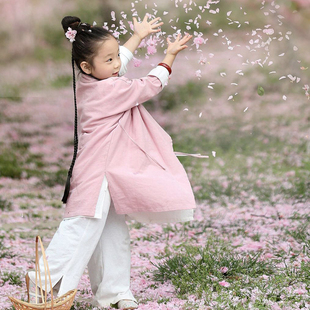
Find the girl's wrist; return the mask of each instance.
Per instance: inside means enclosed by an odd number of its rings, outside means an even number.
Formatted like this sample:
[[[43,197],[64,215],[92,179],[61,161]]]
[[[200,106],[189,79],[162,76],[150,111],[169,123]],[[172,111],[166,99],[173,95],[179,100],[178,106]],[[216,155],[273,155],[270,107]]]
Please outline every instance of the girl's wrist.
[[[162,63],[164,63],[168,65],[170,67],[172,67],[172,65],[174,61],[176,56],[171,54],[166,54],[166,55],[163,60]]]
[[[139,36],[135,33],[134,33],[123,46],[124,46],[133,53],[134,53],[137,48],[141,42],[141,40]]]
[[[166,68],[169,73],[170,76],[172,72],[172,71],[171,67],[167,64],[162,62],[157,65],[160,66],[161,66],[165,68],[165,70]]]
[[[135,33],[131,36],[136,40],[139,41],[139,45],[143,39],[143,38],[140,37],[139,34]]]

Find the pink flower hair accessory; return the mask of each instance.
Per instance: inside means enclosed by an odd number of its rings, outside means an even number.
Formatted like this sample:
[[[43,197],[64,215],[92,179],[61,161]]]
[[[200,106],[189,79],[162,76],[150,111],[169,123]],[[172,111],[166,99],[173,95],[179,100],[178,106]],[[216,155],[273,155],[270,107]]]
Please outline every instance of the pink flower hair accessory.
[[[72,44],[75,40],[75,39],[77,32],[76,30],[71,30],[73,29],[69,27],[66,33],[65,34],[66,38],[69,39],[69,40]]]

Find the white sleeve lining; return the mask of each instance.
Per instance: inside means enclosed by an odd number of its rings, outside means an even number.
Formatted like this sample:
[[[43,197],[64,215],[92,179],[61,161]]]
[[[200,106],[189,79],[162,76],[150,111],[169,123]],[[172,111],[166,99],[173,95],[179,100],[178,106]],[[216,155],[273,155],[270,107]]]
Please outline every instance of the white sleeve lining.
[[[167,84],[169,77],[169,73],[167,69],[162,66],[157,66],[157,67],[151,70],[148,74],[149,75],[155,76],[161,81],[162,87],[163,89],[166,84]]]
[[[124,75],[127,71],[127,64],[132,60],[133,56],[133,55],[126,47],[122,46],[119,47],[120,52],[121,66],[121,68],[119,72],[119,76],[120,76]]]

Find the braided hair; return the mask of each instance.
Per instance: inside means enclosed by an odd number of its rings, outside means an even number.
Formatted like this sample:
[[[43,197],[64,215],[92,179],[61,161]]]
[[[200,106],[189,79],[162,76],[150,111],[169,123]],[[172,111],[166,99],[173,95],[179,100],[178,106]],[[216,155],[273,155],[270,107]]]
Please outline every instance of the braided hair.
[[[86,23],[81,23],[80,18],[73,16],[67,16],[63,18],[61,23],[65,33],[70,29],[76,32],[74,39],[69,41],[73,42],[72,43],[72,63],[73,81],[74,103],[75,108],[74,131],[74,152],[72,160],[70,167],[68,171],[67,179],[63,196],[62,201],[64,203],[66,203],[70,192],[70,182],[72,175],[74,165],[76,160],[78,147],[78,118],[76,96],[76,89],[75,64],[79,69],[82,74],[86,74],[81,67],[81,62],[86,61],[89,65],[93,66],[93,60],[97,53],[98,49],[105,40],[109,39],[112,35],[109,31],[101,27],[96,27]]]

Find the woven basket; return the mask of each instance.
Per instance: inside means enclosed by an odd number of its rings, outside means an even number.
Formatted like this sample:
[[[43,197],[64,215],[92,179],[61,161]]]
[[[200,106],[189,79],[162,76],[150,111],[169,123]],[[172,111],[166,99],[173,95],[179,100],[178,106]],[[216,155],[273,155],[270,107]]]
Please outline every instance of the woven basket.
[[[50,288],[52,288],[51,278],[49,269],[45,254],[44,248],[40,237],[38,235],[36,238],[36,288],[37,286],[37,276],[39,275],[40,288],[43,301],[42,303],[34,304],[23,301],[16,298],[12,296],[8,296],[16,310],[36,310],[41,309],[64,310],[70,310],[76,294],[77,290],[73,290],[69,291],[63,295],[55,299],[54,300],[53,293],[53,289],[51,289],[51,300],[47,302],[47,275],[49,279]],[[38,244],[40,243],[44,265],[45,277],[45,296],[43,294],[40,269],[39,265]]]

